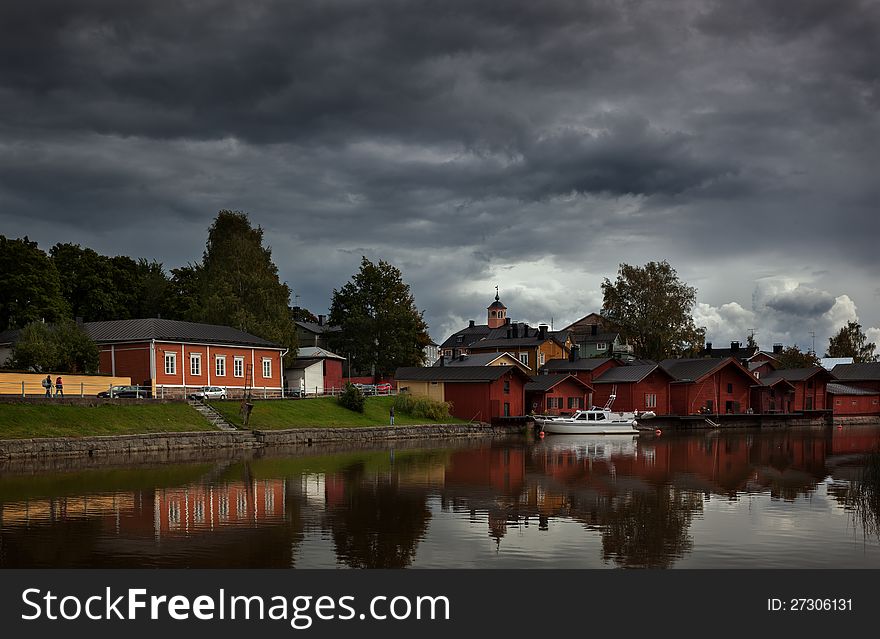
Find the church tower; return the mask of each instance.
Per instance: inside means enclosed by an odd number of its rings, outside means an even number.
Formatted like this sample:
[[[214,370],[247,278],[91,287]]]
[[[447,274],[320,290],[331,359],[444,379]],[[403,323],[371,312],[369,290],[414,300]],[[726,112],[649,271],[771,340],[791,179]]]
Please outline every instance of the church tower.
[[[488,327],[493,329],[503,326],[506,322],[506,312],[507,308],[500,301],[498,292],[498,288],[496,285],[496,293],[495,300],[487,309],[487,321]]]

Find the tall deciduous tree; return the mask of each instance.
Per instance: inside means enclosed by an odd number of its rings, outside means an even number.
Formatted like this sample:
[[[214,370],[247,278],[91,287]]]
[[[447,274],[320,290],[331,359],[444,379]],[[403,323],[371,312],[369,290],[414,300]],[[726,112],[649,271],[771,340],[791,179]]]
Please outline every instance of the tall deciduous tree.
[[[826,357],[852,357],[854,362],[858,363],[873,362],[877,360],[875,353],[876,343],[867,342],[867,337],[859,323],[855,321],[849,321],[838,333],[830,338]]]
[[[360,269],[348,283],[333,292],[329,321],[342,329],[331,338],[331,346],[338,354],[350,356],[352,366],[360,371],[371,371],[378,376],[391,374],[397,367],[420,365],[424,360],[423,349],[430,341],[422,312],[418,310],[408,284],[404,282],[400,270],[389,263],[381,260],[375,264],[363,256]]]
[[[224,210],[219,212],[210,228],[202,263],[174,271],[180,289],[187,291],[194,298],[186,310],[190,320],[232,326],[291,348],[295,347],[295,333],[289,314],[290,288],[279,280],[277,267],[272,260],[270,248],[263,246],[263,231],[261,227],[253,227],[246,213]]]
[[[774,355],[778,361],[780,369],[805,368],[809,368],[820,364],[819,360],[813,352],[809,351],[801,351],[797,345],[794,345],[783,349],[781,353]]]
[[[31,369],[41,372],[52,371],[76,373],[90,373],[98,370],[99,354],[97,346],[81,328],[70,319],[65,319],[52,325],[39,322],[32,322],[23,328],[14,347],[11,365],[19,369]]]
[[[12,328],[21,328],[30,322],[42,320],[53,322],[59,320],[68,315],[69,310],[62,295],[58,271],[52,261],[37,245],[26,237],[22,239],[8,239],[0,234],[0,308],[0,331]]]
[[[647,263],[643,268],[621,263],[615,283],[605,279],[602,285],[604,299],[602,315],[625,336],[633,347],[637,357],[658,360],[670,357],[678,357],[702,348],[706,329],[696,327],[692,315],[692,310],[696,302],[696,289],[680,281],[675,271],[667,261]]]

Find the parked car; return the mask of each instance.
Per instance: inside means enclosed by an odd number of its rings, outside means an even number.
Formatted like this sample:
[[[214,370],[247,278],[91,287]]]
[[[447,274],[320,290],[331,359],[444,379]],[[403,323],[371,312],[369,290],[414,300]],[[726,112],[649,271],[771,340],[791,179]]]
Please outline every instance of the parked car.
[[[386,394],[390,393],[392,389],[392,384],[385,382],[387,383],[380,383],[375,386],[377,394]]]
[[[98,393],[96,397],[103,398],[145,398],[150,397],[150,393],[149,388],[137,386],[113,386],[109,389]]]
[[[376,386],[372,384],[354,384],[355,387],[359,389],[364,396],[370,396],[376,394]]]
[[[189,395],[189,399],[197,399],[201,400],[208,399],[219,399],[224,400],[228,397],[225,389],[221,387],[210,386],[208,387],[204,387]]]

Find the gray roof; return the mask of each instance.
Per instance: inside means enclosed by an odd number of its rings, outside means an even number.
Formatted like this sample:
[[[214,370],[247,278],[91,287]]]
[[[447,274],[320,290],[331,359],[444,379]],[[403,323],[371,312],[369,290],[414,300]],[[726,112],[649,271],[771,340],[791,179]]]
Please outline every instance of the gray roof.
[[[464,359],[458,358],[444,358],[444,366],[488,366],[491,362],[506,354],[505,353],[480,353],[465,355]],[[439,360],[432,366],[436,367],[440,366]]]
[[[272,342],[232,327],[154,318],[90,322],[83,323],[83,329],[95,342],[102,343],[156,340],[193,343],[210,343],[262,347],[277,349],[282,347]]]
[[[346,358],[323,348],[312,346],[307,346],[305,347],[300,347],[297,352],[297,358],[309,358],[346,360]]]
[[[729,360],[728,358],[696,358],[694,359],[666,359],[660,362],[660,366],[666,370],[676,381],[684,381],[697,380],[711,373]]]
[[[655,363],[651,364],[628,365],[615,367],[608,370],[595,380],[594,383],[619,383],[638,382],[644,379],[653,372],[658,369],[668,374]]]
[[[880,362],[865,363],[840,364],[831,369],[834,376],[841,380],[866,381],[873,381],[880,380]]]
[[[489,325],[479,325],[469,326],[455,333],[445,340],[440,346],[442,348],[467,347],[472,343],[487,336],[492,330]],[[462,341],[458,341],[458,336],[462,336]]]
[[[317,358],[294,358],[285,364],[285,368],[289,370],[303,370],[313,365],[323,362],[323,359]]]
[[[557,385],[568,380],[574,380],[575,383],[587,389],[591,387],[572,375],[539,375],[531,377],[531,381],[525,384],[525,391],[530,392],[545,392],[551,389]]]
[[[719,358],[735,357],[739,359],[748,359],[760,352],[758,347],[748,347],[744,345],[740,345],[735,351],[733,348],[717,348],[713,346],[710,351],[707,347],[700,352],[700,356]],[[772,356],[772,353],[767,353]]]
[[[455,382],[489,382],[497,380],[512,370],[516,370],[525,377],[525,374],[518,367],[512,365],[508,366],[492,366],[414,367],[403,367],[396,370],[394,378],[399,381],[432,381]]]
[[[319,324],[314,322],[296,321],[296,326],[313,333],[320,334],[327,332],[337,332],[341,331],[341,327],[335,325],[323,324]]]
[[[777,379],[781,378],[790,381],[804,381],[818,374],[827,372],[822,366],[814,366],[807,368],[783,369],[775,370],[765,375],[761,381],[766,385]]]
[[[580,358],[573,361],[566,359],[551,359],[540,369],[549,372],[578,371],[591,371],[605,363],[611,361],[611,358]]]
[[[827,393],[835,395],[857,395],[861,396],[868,395],[875,395],[880,394],[880,391],[860,388],[832,382],[833,383],[828,383],[826,389]]]

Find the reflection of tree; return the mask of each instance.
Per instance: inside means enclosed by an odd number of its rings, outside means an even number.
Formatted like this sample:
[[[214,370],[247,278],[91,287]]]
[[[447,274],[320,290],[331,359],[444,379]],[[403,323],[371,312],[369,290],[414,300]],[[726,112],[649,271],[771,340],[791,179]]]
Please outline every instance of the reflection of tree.
[[[360,469],[350,469],[346,474],[346,496],[345,505],[335,508],[328,517],[338,558],[353,568],[402,568],[408,566],[415,558],[417,542],[425,535],[430,515],[424,490],[401,490],[393,477],[365,478]]]
[[[852,508],[856,518],[861,522],[865,534],[880,537],[880,451],[865,455],[864,464],[857,479],[851,483],[846,498],[847,505]]]
[[[699,493],[677,490],[669,486],[661,486],[654,491],[625,493],[612,500],[608,511],[599,515],[603,528],[603,555],[605,559],[612,559],[618,564],[625,567],[667,567],[692,548],[692,539],[687,533],[694,513],[702,511],[702,500]]]

